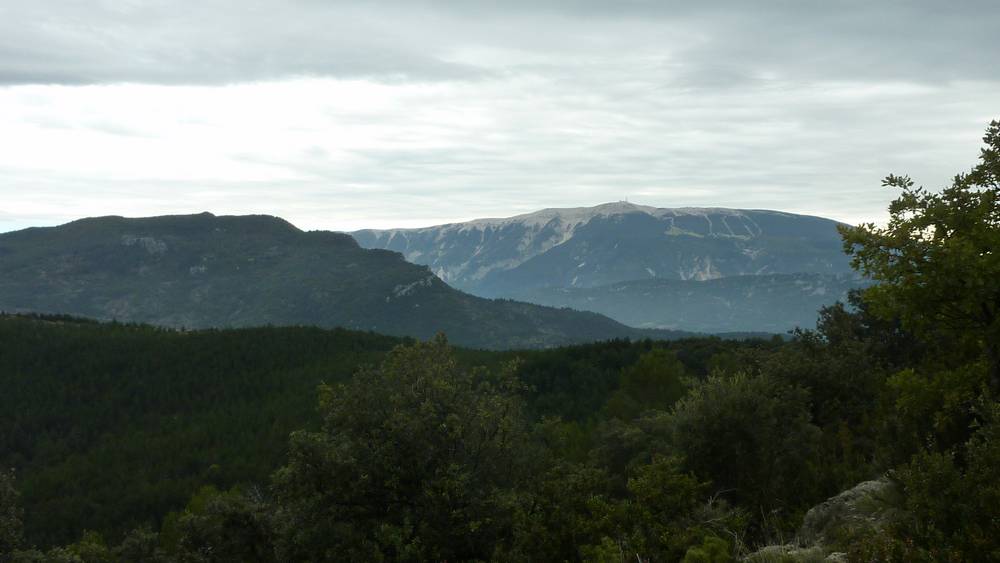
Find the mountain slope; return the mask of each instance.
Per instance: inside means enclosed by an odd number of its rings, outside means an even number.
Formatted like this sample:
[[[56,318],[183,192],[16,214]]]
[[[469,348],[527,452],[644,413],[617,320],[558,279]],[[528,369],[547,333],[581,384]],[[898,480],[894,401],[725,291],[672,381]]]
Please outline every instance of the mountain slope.
[[[348,235],[321,231],[303,232],[282,219],[266,216],[218,217],[207,214],[133,219],[110,217],[84,219],[53,228],[32,228],[0,235],[0,310],[60,313],[188,328],[253,326],[266,324],[336,326],[423,338],[442,330],[457,344],[474,347],[537,347],[643,334],[600,315],[469,296],[446,285],[426,268],[405,262],[398,253],[363,249]]]
[[[684,280],[705,280],[731,276],[806,272],[829,274],[850,273],[849,262],[842,252],[835,220],[770,211],[709,208],[662,209],[619,202],[589,208],[551,209],[504,219],[486,219],[419,229],[365,230],[351,233],[363,247],[400,251],[409,261],[429,266],[440,278],[455,287],[482,296],[514,296],[536,287],[591,287],[626,281],[656,278]]]
[[[864,282],[852,276],[813,274],[775,274],[754,276],[737,276],[704,281],[655,279],[631,281],[590,288],[539,288],[519,294],[518,298],[541,304],[599,312],[630,326],[667,329],[681,328],[703,332],[748,331],[784,332],[797,327],[808,328],[815,326],[818,308],[838,302],[846,302],[848,291],[862,286]]]

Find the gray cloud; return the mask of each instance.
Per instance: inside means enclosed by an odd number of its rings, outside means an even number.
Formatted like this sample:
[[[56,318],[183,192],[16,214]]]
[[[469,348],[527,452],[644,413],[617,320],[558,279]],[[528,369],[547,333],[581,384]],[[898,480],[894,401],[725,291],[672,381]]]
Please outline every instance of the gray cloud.
[[[0,196],[0,230],[97,214],[143,215],[200,211],[279,214],[306,228],[390,227],[513,214],[543,207],[589,205],[626,197],[652,205],[713,205],[801,211],[851,221],[881,218],[892,193],[877,186],[887,172],[905,172],[933,187],[972,164],[983,126],[997,116],[1000,3],[990,2],[870,1],[674,2],[629,0],[407,0],[355,2],[332,0],[7,0],[0,3],[0,86]]]
[[[51,83],[74,85],[127,82],[161,84],[218,84],[259,81],[299,76],[378,77],[389,80],[417,78],[435,80],[474,76],[482,71],[447,62],[427,51],[413,48],[423,37],[410,37],[382,12],[344,3],[297,5],[293,2],[252,0],[244,1],[203,0],[198,2],[132,1],[105,0],[100,2],[15,0],[0,10],[0,84]],[[399,10],[399,19],[407,19],[406,10]]]
[[[1000,36],[995,29],[1000,7],[989,1],[943,3],[927,1],[755,2],[676,3],[655,1],[523,0],[500,2],[468,0],[353,2],[330,0],[102,0],[88,3],[79,0],[8,0],[0,10],[0,84],[54,83],[79,84],[130,82],[161,84],[219,84],[311,76],[352,77],[425,81],[473,79],[520,63],[491,61],[482,51],[517,50],[537,58],[642,56],[662,58],[661,73],[673,83],[701,87],[739,86],[762,78],[873,80],[959,80],[987,76],[1000,49]]]

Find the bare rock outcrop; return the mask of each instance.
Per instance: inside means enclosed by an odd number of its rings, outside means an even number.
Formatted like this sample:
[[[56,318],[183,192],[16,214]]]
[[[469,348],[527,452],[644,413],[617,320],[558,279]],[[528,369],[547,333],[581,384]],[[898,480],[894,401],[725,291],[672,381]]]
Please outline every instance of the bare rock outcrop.
[[[818,563],[823,562],[841,562],[847,560],[845,551],[852,543],[872,534],[877,534],[891,522],[901,516],[898,506],[898,490],[892,482],[884,479],[865,481],[811,508],[806,514],[795,541],[789,544],[765,546],[747,557],[745,561],[756,563],[784,562]]]

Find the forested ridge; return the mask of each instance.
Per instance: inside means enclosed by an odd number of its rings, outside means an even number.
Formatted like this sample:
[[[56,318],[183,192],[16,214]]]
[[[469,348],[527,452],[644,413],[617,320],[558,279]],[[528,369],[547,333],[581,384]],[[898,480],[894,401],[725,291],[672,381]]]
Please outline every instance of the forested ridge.
[[[62,314],[175,328],[234,328],[266,325],[338,327],[427,340],[442,331],[451,334],[455,343],[474,348],[540,348],[621,337],[668,339],[692,334],[679,331],[631,328],[596,313],[540,306],[506,299],[485,299],[466,294],[443,283],[428,268],[406,262],[397,252],[363,249],[349,235],[326,231],[302,231],[280,218],[260,215],[220,216],[206,213],[142,218],[98,217],[82,219],[54,227],[31,228],[0,234],[0,311]]]
[[[992,122],[978,164],[941,191],[924,190],[906,176],[887,176],[885,186],[899,190],[888,224],[842,228],[845,251],[875,285],[821,311],[816,329],[795,331],[791,339],[732,341],[708,338],[664,342],[619,340],[543,351],[483,352],[451,348],[444,335],[422,343],[369,334],[298,328],[182,332],[54,318],[4,318],[2,347],[3,425],[2,463],[16,469],[0,476],[0,553],[11,561],[735,561],[1000,561],[1000,255],[1000,122]]]

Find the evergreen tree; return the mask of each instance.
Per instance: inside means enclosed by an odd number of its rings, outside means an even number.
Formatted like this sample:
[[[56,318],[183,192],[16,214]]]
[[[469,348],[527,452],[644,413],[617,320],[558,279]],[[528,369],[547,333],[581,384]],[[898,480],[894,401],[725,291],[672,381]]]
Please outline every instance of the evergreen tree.
[[[18,501],[19,495],[14,485],[14,471],[0,471],[0,561],[6,561],[16,549],[20,546],[22,541],[23,527],[22,521],[23,513]]]

